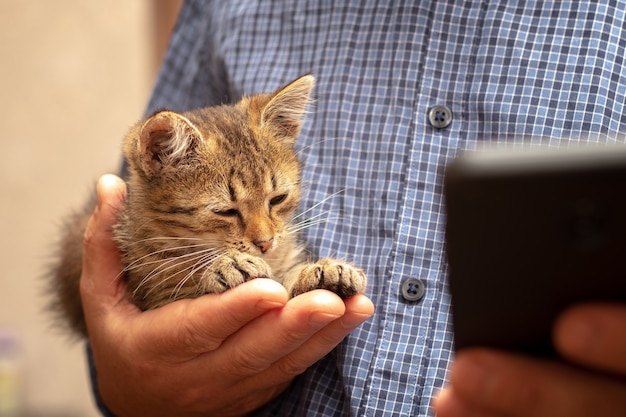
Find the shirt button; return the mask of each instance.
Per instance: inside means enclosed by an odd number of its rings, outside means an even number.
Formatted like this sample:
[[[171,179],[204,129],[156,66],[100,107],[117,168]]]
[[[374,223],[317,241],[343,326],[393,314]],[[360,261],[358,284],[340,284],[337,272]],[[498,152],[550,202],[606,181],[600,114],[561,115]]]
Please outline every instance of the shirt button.
[[[423,296],[425,291],[425,287],[421,279],[414,278],[408,278],[401,283],[401,293],[403,298],[407,301],[412,301],[410,302],[419,301]]]
[[[439,129],[443,129],[447,127],[451,124],[453,117],[452,111],[448,107],[440,105],[432,107],[428,110],[428,120],[431,125],[435,128]]]

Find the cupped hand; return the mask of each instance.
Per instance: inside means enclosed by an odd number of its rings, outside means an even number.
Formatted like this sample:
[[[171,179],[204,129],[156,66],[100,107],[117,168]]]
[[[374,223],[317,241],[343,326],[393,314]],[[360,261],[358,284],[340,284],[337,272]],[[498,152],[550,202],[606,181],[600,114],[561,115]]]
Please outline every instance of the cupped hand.
[[[191,300],[181,300],[158,309],[141,312],[126,297],[124,282],[116,278],[123,267],[117,247],[112,240],[111,231],[126,193],[123,181],[108,174],[98,182],[98,205],[89,223],[85,237],[81,294],[95,364],[98,372],[97,385],[103,402],[116,416],[229,416],[244,415],[270,401],[287,388],[292,380],[335,347],[346,335],[373,314],[373,305],[365,295],[358,295],[344,301],[328,291],[318,290],[303,294],[290,300],[284,288],[276,282],[268,279],[252,280],[222,294],[210,294]]]
[[[626,306],[611,304],[587,304],[568,309],[558,320],[554,329],[554,345],[567,362],[558,362],[538,359],[485,349],[468,349],[460,352],[451,370],[449,386],[441,392],[435,403],[435,410],[438,417],[451,417],[455,416],[472,417],[504,416],[515,417],[565,417],[626,416]]]

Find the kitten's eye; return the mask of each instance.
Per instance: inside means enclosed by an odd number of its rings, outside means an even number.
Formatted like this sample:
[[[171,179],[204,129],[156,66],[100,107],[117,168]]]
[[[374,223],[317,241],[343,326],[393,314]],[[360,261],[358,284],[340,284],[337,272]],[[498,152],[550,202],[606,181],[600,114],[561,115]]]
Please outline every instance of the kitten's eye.
[[[279,204],[283,202],[287,198],[287,194],[281,194],[271,199],[269,203],[271,207]]]
[[[239,214],[237,210],[235,209],[230,209],[226,210],[213,210],[214,213],[221,216],[226,217],[231,217],[236,216]]]

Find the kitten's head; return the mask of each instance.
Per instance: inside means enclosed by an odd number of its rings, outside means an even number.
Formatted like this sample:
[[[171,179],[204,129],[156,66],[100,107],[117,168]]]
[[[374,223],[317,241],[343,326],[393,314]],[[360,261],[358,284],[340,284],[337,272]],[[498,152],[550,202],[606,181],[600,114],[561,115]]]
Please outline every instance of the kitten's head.
[[[279,244],[291,217],[299,202],[300,190],[300,165],[293,146],[297,138],[315,80],[312,75],[305,75],[271,94],[262,94],[244,98],[237,104],[206,108],[180,114],[168,111],[157,112],[132,130],[125,142],[124,149],[131,169],[130,194],[126,216],[134,218],[133,240],[167,237],[196,237],[215,242],[216,247],[233,248],[253,254],[263,254]]]

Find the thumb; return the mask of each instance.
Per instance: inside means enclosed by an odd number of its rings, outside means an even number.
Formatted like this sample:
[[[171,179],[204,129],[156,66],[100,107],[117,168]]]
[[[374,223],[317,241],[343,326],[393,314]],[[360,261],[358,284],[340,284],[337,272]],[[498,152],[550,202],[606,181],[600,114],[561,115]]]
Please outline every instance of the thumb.
[[[88,223],[85,233],[83,247],[83,267],[80,285],[83,304],[86,311],[102,303],[107,304],[115,303],[125,296],[124,285],[120,275],[124,268],[121,259],[119,250],[113,239],[113,226],[117,223],[118,214],[124,203],[126,195],[126,187],[124,182],[119,178],[113,175],[103,175],[97,183],[97,206]]]

